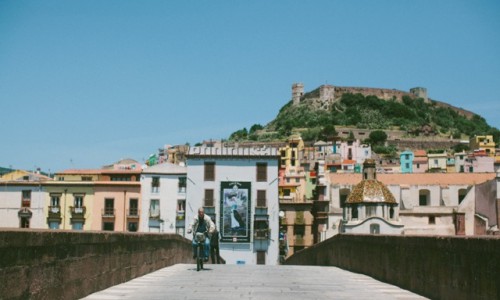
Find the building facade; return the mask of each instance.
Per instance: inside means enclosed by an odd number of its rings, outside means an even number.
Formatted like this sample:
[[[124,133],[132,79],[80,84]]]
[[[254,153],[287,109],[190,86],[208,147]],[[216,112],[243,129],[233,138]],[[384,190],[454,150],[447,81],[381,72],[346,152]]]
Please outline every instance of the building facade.
[[[186,197],[186,180],[187,170],[186,166],[164,162],[144,169],[141,178],[142,195],[141,218],[141,232],[155,232],[176,233],[185,237],[185,219]]]
[[[228,264],[263,264],[274,265],[278,263],[278,232],[279,218],[278,185],[279,181],[278,174],[279,154],[276,148],[244,148],[210,147],[191,147],[187,159],[187,183],[186,228],[191,224],[199,207],[204,207],[206,214],[213,218],[220,233],[220,254]]]

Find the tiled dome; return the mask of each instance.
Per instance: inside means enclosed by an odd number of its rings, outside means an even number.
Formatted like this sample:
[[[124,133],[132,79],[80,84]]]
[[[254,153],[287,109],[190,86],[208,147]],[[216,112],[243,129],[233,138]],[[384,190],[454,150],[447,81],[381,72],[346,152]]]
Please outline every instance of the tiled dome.
[[[397,203],[393,195],[385,185],[377,180],[373,179],[363,180],[357,184],[349,195],[346,203],[384,203],[395,204]]]
[[[366,159],[363,165],[363,173],[364,179],[354,187],[347,200],[346,203],[384,203],[395,204],[397,203],[393,195],[383,183],[379,182],[376,178],[376,174],[375,161],[372,159]]]

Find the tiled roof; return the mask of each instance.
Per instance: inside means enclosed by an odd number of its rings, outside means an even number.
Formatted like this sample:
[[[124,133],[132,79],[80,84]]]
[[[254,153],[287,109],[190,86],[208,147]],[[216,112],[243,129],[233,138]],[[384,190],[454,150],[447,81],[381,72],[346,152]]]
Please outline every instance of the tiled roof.
[[[469,185],[482,183],[495,178],[497,173],[396,173],[394,174],[377,174],[377,180],[386,185],[399,185],[403,184],[408,185]],[[330,184],[337,184],[354,185],[359,183],[362,179],[362,174],[342,173],[329,173]]]
[[[414,152],[414,156],[427,156],[427,154],[425,150],[417,150]]]

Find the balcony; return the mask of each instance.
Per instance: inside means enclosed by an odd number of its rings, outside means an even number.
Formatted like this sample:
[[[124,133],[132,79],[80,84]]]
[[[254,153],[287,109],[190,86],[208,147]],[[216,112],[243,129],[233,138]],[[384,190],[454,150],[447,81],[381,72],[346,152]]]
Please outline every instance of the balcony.
[[[61,217],[61,215],[60,206],[49,206],[48,214],[48,218],[51,219],[58,219],[58,221]]]
[[[152,219],[159,219],[160,217],[160,210],[159,208],[157,209],[150,209],[149,212],[149,218]]]
[[[185,216],[185,211],[177,211],[176,214],[176,220],[184,220]]]
[[[270,238],[270,231],[272,231],[268,228],[264,229],[255,229],[254,232],[254,239],[264,239],[266,240]]]
[[[116,209],[112,208],[107,207],[109,208],[104,208],[102,211],[102,217],[113,218],[115,217],[115,210]]]
[[[127,210],[127,217],[130,218],[139,218],[140,213],[138,208],[131,208]]]
[[[82,216],[82,218],[86,211],[86,207],[84,206],[80,207],[76,207],[70,206],[70,211],[73,216],[81,215]]]

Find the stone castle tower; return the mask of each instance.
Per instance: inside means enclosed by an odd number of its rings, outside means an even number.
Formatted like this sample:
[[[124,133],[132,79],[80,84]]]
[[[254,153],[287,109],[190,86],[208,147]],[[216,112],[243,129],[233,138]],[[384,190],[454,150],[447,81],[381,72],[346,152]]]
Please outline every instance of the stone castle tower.
[[[301,83],[293,83],[292,86],[292,101],[293,105],[296,105],[300,103],[300,99],[304,94],[304,85]]]
[[[427,94],[427,89],[423,87],[416,87],[410,89],[410,94],[412,94],[416,96],[418,98],[423,98],[426,103],[430,102],[429,101]]]

